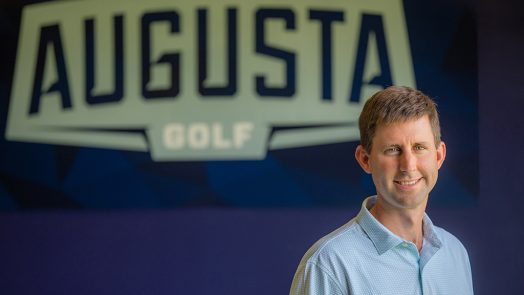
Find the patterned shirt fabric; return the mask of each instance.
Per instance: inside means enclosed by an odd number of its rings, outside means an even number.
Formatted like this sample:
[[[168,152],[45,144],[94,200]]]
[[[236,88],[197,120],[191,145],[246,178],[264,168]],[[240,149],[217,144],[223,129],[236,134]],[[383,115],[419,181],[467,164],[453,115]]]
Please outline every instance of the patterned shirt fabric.
[[[426,213],[423,220],[424,241],[420,254],[414,243],[404,240],[390,231],[371,215],[368,209],[372,207],[376,200],[375,196],[365,199],[358,215],[349,222],[317,242],[307,251],[297,269],[291,288],[290,295],[365,295],[369,294],[390,295],[430,294],[435,295],[468,295],[473,293],[470,263],[466,250],[458,239],[443,229],[433,225]]]

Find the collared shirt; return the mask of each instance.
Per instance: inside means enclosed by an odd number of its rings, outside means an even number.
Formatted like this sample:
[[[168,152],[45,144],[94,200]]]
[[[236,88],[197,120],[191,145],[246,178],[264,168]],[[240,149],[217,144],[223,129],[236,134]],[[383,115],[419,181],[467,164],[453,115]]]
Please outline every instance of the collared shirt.
[[[404,240],[390,231],[371,215],[368,209],[375,203],[377,197],[369,197],[364,201],[360,212],[354,219],[320,240],[311,247],[300,262],[291,287],[290,295],[341,295],[345,294],[362,295],[366,294],[389,295],[431,294],[436,295],[468,295],[473,293],[470,264],[466,250],[457,238],[443,229],[433,225],[429,217],[425,215],[423,221],[424,242],[420,253],[414,243]]]

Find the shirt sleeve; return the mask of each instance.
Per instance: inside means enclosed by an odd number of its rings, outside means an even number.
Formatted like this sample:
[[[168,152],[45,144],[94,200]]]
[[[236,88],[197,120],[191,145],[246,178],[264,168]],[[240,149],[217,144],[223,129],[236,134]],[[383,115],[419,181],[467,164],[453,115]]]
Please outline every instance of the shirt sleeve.
[[[469,294],[473,295],[474,293],[472,279],[472,275],[470,262],[468,253],[464,246],[461,244],[463,250],[465,263],[465,269],[466,275],[468,279],[468,294]]]
[[[349,291],[343,292],[339,285],[334,279],[332,274],[324,268],[312,262],[308,262],[306,263],[301,263],[296,272],[291,286],[290,295],[351,295]]]

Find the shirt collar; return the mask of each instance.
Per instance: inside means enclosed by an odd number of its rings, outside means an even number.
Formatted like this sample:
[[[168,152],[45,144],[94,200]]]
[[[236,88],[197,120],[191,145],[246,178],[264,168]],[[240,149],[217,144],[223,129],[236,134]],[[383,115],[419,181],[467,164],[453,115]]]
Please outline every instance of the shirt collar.
[[[434,228],[434,226],[431,220],[427,214],[425,212],[423,219],[423,229],[424,239],[432,246],[438,248],[440,248],[442,244],[441,240],[439,239],[437,234]]]
[[[390,231],[375,218],[368,210],[376,203],[376,196],[371,196],[364,200],[360,211],[356,218],[357,222],[372,241],[379,255],[381,255],[396,246],[404,242],[404,240]],[[436,233],[433,224],[427,214],[424,214],[423,221],[423,226],[424,238],[432,247],[437,249],[441,247],[441,242]]]

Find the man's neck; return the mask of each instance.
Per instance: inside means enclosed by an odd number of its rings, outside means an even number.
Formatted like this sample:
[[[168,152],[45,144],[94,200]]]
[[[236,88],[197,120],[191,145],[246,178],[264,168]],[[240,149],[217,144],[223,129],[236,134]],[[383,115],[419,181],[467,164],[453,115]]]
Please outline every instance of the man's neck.
[[[413,209],[400,209],[391,207],[380,198],[377,198],[375,205],[370,209],[370,213],[382,224],[392,232],[407,241],[410,241],[414,243],[419,251],[421,250],[423,241],[423,219],[425,207]]]

